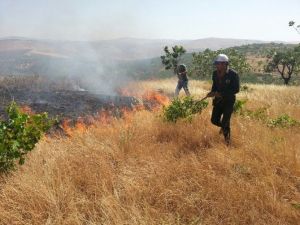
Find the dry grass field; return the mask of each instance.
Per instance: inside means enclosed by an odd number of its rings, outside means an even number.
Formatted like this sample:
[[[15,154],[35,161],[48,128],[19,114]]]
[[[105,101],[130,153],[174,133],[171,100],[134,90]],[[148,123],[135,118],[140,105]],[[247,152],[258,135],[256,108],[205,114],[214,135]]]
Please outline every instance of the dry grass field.
[[[9,175],[0,179],[0,224],[25,224],[29,225],[46,224],[84,224],[89,225],[104,224],[127,225],[158,224],[198,225],[215,224],[270,224],[275,225],[300,224],[300,127],[282,128],[271,128],[261,121],[251,118],[233,115],[232,122],[232,144],[228,148],[224,143],[223,138],[218,133],[218,129],[210,124],[211,105],[189,123],[180,121],[175,124],[163,122],[159,110],[153,112],[142,110],[130,113],[123,119],[109,121],[105,119],[95,122],[93,126],[72,129],[70,137],[45,137],[27,157],[25,164]],[[251,90],[237,94],[239,99],[248,99],[246,107],[254,110],[260,107],[267,107],[268,117],[273,118],[286,113],[300,122],[300,87],[292,87],[257,85],[247,85]],[[159,90],[169,96],[173,93],[177,81],[170,79],[139,82],[131,86],[138,90]],[[210,83],[191,81],[189,85],[192,94],[199,98],[203,97],[210,87]]]

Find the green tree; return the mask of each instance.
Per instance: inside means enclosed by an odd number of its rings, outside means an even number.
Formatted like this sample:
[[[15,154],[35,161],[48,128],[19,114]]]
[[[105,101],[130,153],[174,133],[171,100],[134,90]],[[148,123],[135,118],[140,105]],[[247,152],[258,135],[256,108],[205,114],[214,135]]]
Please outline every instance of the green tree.
[[[41,114],[29,115],[20,111],[15,102],[11,102],[13,103],[8,107],[7,112],[7,119],[0,122],[0,172],[7,172],[15,167],[15,161],[18,160],[19,164],[23,164],[25,159],[25,155],[34,148],[36,143],[39,141],[45,131],[46,132],[53,125],[54,121],[49,119],[46,113]]]
[[[300,33],[300,25],[298,24],[297,26],[296,23],[293,21],[289,21],[289,26],[294,28],[299,35]]]
[[[160,57],[163,65],[164,65],[166,70],[174,69],[173,70],[176,75],[177,71],[177,67],[182,57],[186,52],[186,50],[182,47],[184,46],[180,46],[174,45],[176,46],[172,47],[172,51],[170,51],[168,46],[165,46],[164,49],[165,55],[164,55]]]
[[[281,51],[272,50],[270,53],[267,57],[268,57],[268,62],[266,66],[265,67],[265,72],[278,72],[283,80],[285,85],[289,85],[288,84],[293,74],[295,74],[299,72],[300,66],[300,45],[292,49],[288,49]]]
[[[235,70],[240,74],[247,73],[250,69],[250,65],[247,63],[245,55],[232,48],[227,48],[229,49],[224,49],[216,51],[213,51],[209,49],[206,49],[205,51],[197,53],[193,53],[193,57],[192,64],[193,66],[192,71],[192,75],[196,77],[204,77],[211,76],[213,72],[214,68],[213,62],[217,55],[222,53],[227,55],[229,57],[230,61],[230,67]]]

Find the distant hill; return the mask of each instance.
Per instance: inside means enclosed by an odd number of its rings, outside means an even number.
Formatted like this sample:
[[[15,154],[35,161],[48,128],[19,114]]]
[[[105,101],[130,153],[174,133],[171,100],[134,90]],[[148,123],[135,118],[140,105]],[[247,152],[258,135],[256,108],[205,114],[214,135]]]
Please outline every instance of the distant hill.
[[[91,77],[88,85],[94,85],[95,81],[102,84],[109,81],[114,84],[125,77],[137,78],[162,77],[171,76],[170,71],[164,71],[159,58],[163,51],[163,46],[183,45],[188,51],[184,58],[184,63],[190,64],[192,57],[190,53],[194,51],[201,51],[207,48],[214,49],[233,47],[244,53],[263,51],[275,45],[256,40],[225,39],[219,38],[210,38],[194,40],[179,40],[141,39],[127,38],[112,40],[106,40],[94,42],[64,41],[42,40],[36,40],[25,38],[12,37],[0,39],[0,76],[15,75],[36,75],[45,76],[56,79],[58,77],[75,78],[87,80]],[[287,44],[275,44],[284,48]]]
[[[179,40],[157,39],[142,39],[126,38],[111,40],[106,40],[94,42],[62,41],[40,40],[34,40],[23,38],[18,38],[14,38],[0,39],[0,53],[11,51],[15,52],[20,51],[25,51],[26,55],[37,55],[66,58],[69,57],[75,57],[82,56],[91,59],[94,57],[98,59],[108,58],[116,60],[132,60],[157,57],[162,54],[162,48],[166,45],[183,45],[189,52],[202,50],[208,48],[215,50],[217,49],[256,43],[263,43],[262,41],[254,40],[231,39],[213,38],[209,38],[193,40]]]
[[[268,43],[266,42],[257,40],[237,39],[216,38],[215,38],[204,38],[206,39],[201,39],[186,41],[181,42],[182,45],[189,50],[203,50],[208,48],[212,50],[217,50],[223,48],[227,48],[231,47],[247,45],[255,43]]]
[[[298,44],[282,43],[277,43],[271,42],[273,43],[258,43],[250,44],[239,46],[231,47],[234,49],[243,54],[254,56],[259,56],[266,55],[269,51],[270,49],[274,49],[278,51],[286,50],[287,49],[293,48]]]

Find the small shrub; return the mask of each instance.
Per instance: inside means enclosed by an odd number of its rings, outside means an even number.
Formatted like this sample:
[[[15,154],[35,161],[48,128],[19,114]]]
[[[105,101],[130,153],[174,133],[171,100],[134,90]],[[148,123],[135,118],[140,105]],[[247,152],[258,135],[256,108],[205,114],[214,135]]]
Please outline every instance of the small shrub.
[[[238,114],[242,116],[248,117],[252,119],[260,120],[265,122],[268,119],[267,112],[268,107],[262,107],[255,110],[250,110],[245,108],[245,105],[247,101],[246,99],[242,100],[236,100],[236,101],[233,108],[234,113]]]
[[[245,110],[244,115],[250,117],[252,119],[260,120],[264,122],[266,122],[268,119],[267,111],[268,107],[262,107],[257,109],[252,111],[253,110]]]
[[[289,127],[298,126],[300,125],[300,122],[292,118],[288,115],[286,114],[284,114],[274,119],[270,119],[268,123],[268,126],[273,127],[278,127],[285,128]]]
[[[300,203],[291,203],[292,207],[294,207],[296,209],[300,210]]]
[[[247,101],[246,99],[242,100],[236,100],[235,105],[234,103],[233,109],[234,113],[236,113],[240,114],[242,111]]]
[[[15,160],[18,160],[19,164],[23,164],[25,160],[24,156],[35,147],[35,145],[40,139],[43,133],[47,131],[53,125],[53,121],[48,119],[47,113],[31,115],[21,112],[15,102],[12,102],[7,109],[7,114],[8,118],[4,121],[0,121],[0,172],[7,172],[15,167]]]
[[[171,122],[177,122],[177,120],[181,118],[190,121],[192,120],[193,115],[199,113],[208,106],[208,102],[206,101],[198,101],[193,99],[193,97],[186,97],[182,99],[178,98],[174,99],[169,106],[163,108],[163,117],[166,121]]]

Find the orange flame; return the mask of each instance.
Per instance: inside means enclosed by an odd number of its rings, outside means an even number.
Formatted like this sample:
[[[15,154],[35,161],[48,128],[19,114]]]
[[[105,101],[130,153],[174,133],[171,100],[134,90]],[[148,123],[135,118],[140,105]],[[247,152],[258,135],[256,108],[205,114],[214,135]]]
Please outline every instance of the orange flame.
[[[71,136],[73,136],[74,132],[77,132],[82,133],[86,131],[87,130],[87,126],[84,122],[83,118],[79,117],[76,122],[74,126],[71,126],[71,120],[69,119],[64,119],[62,122],[62,128],[66,135]]]
[[[111,111],[104,110],[100,111],[97,118],[95,119],[102,124],[106,125],[110,123],[111,123],[112,119]]]
[[[68,136],[72,136],[73,132],[71,127],[70,126],[70,120],[68,119],[66,119],[62,121],[62,127],[64,131]]]
[[[87,128],[82,118],[78,118],[78,119],[75,125],[75,130],[81,133],[85,132]]]
[[[158,92],[152,91],[147,91],[147,92],[134,96],[143,99],[143,104],[138,104],[131,108],[125,107],[121,108],[121,109],[116,106],[112,104],[109,109],[99,111],[95,117],[91,115],[83,118],[78,118],[74,126],[71,126],[71,121],[67,119],[62,122],[62,127],[64,131],[68,136],[73,136],[74,132],[78,132],[82,133],[86,131],[89,126],[100,124],[101,126],[106,125],[110,125],[115,118],[120,118],[125,119],[126,125],[130,125],[132,121],[134,113],[140,111],[147,109],[158,110],[162,106],[168,105],[170,103],[170,99],[166,96]],[[131,93],[124,88],[122,94],[129,94]]]
[[[169,104],[170,103],[170,99],[168,97],[157,92],[151,91],[146,92],[142,97],[144,101],[145,100],[149,101],[154,104],[154,108],[155,107],[163,105],[164,106]]]

